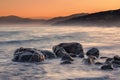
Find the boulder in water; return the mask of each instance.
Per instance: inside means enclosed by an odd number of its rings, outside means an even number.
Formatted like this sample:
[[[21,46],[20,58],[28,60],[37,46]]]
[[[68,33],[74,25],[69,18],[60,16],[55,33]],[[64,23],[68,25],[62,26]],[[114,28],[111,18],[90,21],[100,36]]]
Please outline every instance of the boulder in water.
[[[44,61],[45,57],[40,51],[34,48],[21,48],[23,47],[19,48],[14,52],[14,56],[13,61],[20,62],[39,62]]]
[[[99,62],[95,62],[95,65],[103,65],[103,63]]]
[[[88,50],[86,54],[88,56],[95,56],[97,59],[99,56],[99,50],[97,48],[93,48],[89,50]]]
[[[72,62],[68,60],[64,61],[59,64],[72,64]]]
[[[101,69],[104,70],[113,70],[114,69],[112,65],[110,64],[106,64],[102,66]]]
[[[120,61],[120,56],[117,55],[112,58],[115,60]]]
[[[63,48],[68,54],[72,53],[76,55],[79,55],[80,54],[84,56],[84,54],[82,46],[80,43],[73,42],[71,43],[61,43],[53,47],[53,51],[55,54],[59,54],[57,53],[59,49],[57,48]]]

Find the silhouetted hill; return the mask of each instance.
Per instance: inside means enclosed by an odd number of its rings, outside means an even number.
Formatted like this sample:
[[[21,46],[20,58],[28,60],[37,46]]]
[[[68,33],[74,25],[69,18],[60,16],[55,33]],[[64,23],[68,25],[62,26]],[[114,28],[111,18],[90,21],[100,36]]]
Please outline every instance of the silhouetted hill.
[[[46,21],[41,19],[37,19],[23,18],[17,16],[11,15],[9,16],[4,16],[0,17],[0,24],[12,24],[25,23],[44,23]]]
[[[62,21],[69,20],[69,19],[82,16],[87,15],[87,13],[81,13],[79,14],[74,14],[67,16],[61,17],[57,17],[50,19],[47,21],[46,22],[46,23],[51,24],[52,24]]]
[[[95,13],[90,14],[82,16],[74,17],[73,18],[62,21],[57,21],[59,22],[54,23],[54,25],[81,25],[92,26],[96,25],[103,26],[120,26],[120,9],[116,10],[112,10],[106,11]]]

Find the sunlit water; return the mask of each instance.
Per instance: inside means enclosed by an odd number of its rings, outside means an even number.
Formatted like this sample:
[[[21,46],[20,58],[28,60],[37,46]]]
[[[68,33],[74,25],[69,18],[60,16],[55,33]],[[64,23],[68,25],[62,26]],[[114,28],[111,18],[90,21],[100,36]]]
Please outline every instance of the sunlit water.
[[[100,51],[100,55],[103,56],[107,56],[111,57],[115,55],[120,55],[120,28],[116,27],[105,28],[101,27],[83,27],[77,26],[65,27],[61,27],[51,26],[53,27],[48,26],[32,25],[10,25],[12,26],[6,25],[1,25],[0,30],[0,80],[120,80],[120,69],[118,68],[112,71],[104,71],[100,70],[100,66],[92,66],[84,65],[81,61],[83,60],[79,58],[75,58],[75,61],[70,65],[60,65],[60,59],[46,60],[44,62],[40,63],[26,63],[12,62],[11,60],[13,57],[14,50],[20,47],[30,47],[34,48],[41,49],[51,50],[52,46],[53,46],[62,42],[78,42],[82,44],[85,52],[90,48],[93,47],[97,47]]]

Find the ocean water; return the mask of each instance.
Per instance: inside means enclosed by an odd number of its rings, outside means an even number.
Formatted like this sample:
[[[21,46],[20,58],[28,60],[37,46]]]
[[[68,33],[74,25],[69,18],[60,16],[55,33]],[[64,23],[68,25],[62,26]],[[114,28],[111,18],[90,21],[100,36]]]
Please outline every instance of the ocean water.
[[[104,71],[100,70],[100,66],[90,65],[92,66],[82,64],[82,59],[78,58],[75,58],[75,60],[73,64],[67,65],[60,65],[60,59],[45,60],[44,62],[36,63],[28,63],[12,62],[11,60],[13,57],[14,50],[20,47],[28,47],[40,49],[48,50],[52,51],[53,46],[63,42],[78,42],[82,44],[84,49],[84,52],[87,52],[87,50],[93,47],[99,48],[100,52],[100,56],[106,56],[111,57],[115,55],[119,55],[120,57],[120,28],[118,27],[92,27],[72,26],[68,27],[64,26],[63,27],[57,26],[52,26],[34,25],[0,25],[0,80],[120,80],[120,68],[116,68],[115,70],[111,71]]]

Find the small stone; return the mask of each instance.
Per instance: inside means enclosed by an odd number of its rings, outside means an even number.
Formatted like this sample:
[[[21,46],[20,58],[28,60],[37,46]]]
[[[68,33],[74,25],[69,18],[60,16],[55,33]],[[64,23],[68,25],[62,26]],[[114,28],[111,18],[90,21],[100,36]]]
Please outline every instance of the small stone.
[[[59,64],[72,64],[71,61],[64,61]]]
[[[113,70],[114,69],[112,65],[110,64],[106,64],[102,66],[101,69],[104,70]]]
[[[100,62],[96,62],[95,65],[102,65],[104,64]]]

